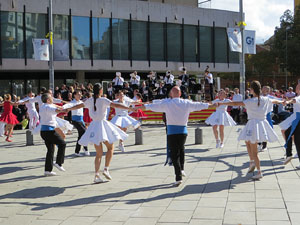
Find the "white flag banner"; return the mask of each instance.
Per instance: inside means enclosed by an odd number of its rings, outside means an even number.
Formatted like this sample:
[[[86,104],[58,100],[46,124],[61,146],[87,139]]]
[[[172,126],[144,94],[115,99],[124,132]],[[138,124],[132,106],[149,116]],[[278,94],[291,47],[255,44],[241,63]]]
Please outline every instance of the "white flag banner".
[[[49,40],[47,39],[34,39],[32,40],[33,44],[34,52],[34,56],[35,60],[44,61],[49,61]]]
[[[242,37],[241,32],[239,28],[227,28],[228,39],[230,48],[230,50],[234,52],[238,52],[242,53]]]
[[[256,54],[256,32],[254,31],[249,30],[245,30],[244,33],[244,48],[245,46],[244,53],[247,54]]]

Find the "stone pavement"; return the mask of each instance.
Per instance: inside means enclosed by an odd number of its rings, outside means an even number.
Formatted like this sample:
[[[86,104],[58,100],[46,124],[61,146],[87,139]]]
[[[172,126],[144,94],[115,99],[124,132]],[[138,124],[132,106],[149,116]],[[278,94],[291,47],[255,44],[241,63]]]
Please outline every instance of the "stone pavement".
[[[73,153],[75,145],[76,133],[67,137],[66,159],[64,166],[67,172],[60,172],[55,169],[59,176],[49,177],[43,177],[45,151],[45,147],[40,137],[35,137],[35,146],[25,147],[25,131],[15,131],[12,144],[6,142],[1,137],[0,148],[1,152],[0,169],[0,224],[7,225],[59,225],[128,225],[177,224],[206,225],[237,224],[277,225],[300,224],[300,172],[294,169],[299,163],[296,158],[287,167],[282,166],[284,152],[282,147],[284,139],[280,136],[280,143],[269,144],[269,150],[264,152],[260,153],[264,178],[260,181],[250,181],[251,174],[247,175],[248,163],[248,157],[244,143],[236,141],[239,127],[225,128],[225,136],[226,140],[224,150],[216,149],[211,127],[203,126],[204,138],[204,145],[194,145],[194,132],[196,125],[189,126],[189,134],[186,146],[186,166],[185,171],[187,175],[182,185],[177,188],[171,186],[174,181],[173,167],[163,166],[165,159],[165,147],[166,139],[164,127],[160,125],[144,125],[143,129],[144,133],[144,145],[134,146],[134,133],[130,132],[130,136],[126,143],[126,153],[116,150],[110,169],[113,180],[102,184],[93,184],[94,168],[93,164],[95,152],[94,148],[90,145],[91,157],[74,158]],[[276,133],[281,134],[279,129],[276,125]]]

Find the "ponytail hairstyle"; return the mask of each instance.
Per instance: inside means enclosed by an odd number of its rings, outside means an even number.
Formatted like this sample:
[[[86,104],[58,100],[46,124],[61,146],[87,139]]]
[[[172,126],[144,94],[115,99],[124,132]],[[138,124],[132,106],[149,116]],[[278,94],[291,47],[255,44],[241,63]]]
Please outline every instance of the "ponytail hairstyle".
[[[4,100],[7,101],[11,101],[11,95],[9,94],[5,94],[4,96]]]
[[[254,80],[253,82],[252,80],[251,87],[256,95],[257,95],[258,99],[258,106],[260,106],[260,101],[261,89],[261,85],[259,81]]]
[[[97,110],[96,105],[96,101],[98,97],[99,99],[99,93],[102,88],[102,85],[100,83],[96,83],[93,87],[93,91],[94,105],[94,111],[95,111]]]

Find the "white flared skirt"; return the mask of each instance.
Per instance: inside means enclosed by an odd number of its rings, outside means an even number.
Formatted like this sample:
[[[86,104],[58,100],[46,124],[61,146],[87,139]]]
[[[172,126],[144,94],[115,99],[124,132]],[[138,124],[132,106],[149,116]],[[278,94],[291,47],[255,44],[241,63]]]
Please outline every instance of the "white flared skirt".
[[[235,122],[229,114],[225,111],[217,110],[206,119],[206,124],[214,126],[215,125],[233,126],[237,125],[236,124]]]
[[[66,134],[68,131],[72,131],[73,127],[73,125],[69,123],[69,121],[61,119],[62,118],[56,117],[56,128],[60,128],[63,132],[64,133]],[[34,135],[38,135],[39,134],[41,129],[41,125],[39,124],[36,128],[32,130],[32,134]]]
[[[140,122],[136,120],[130,116],[126,115],[125,116],[121,115],[117,115],[113,117],[110,122],[122,128],[128,128],[132,126],[135,129],[139,127],[140,126]]]
[[[254,143],[259,142],[274,142],[278,140],[278,136],[277,135],[266,119],[262,120],[250,119],[240,133],[238,139],[238,141],[242,140],[249,141],[254,144]]]
[[[296,118],[296,113],[294,113],[291,115],[286,119],[279,124],[279,126],[281,129],[282,130],[287,130],[292,124],[292,123]]]
[[[98,145],[102,142],[108,141],[111,144],[119,140],[125,140],[128,136],[128,135],[116,126],[110,122],[106,120],[95,120],[90,123],[90,124],[88,128],[83,135],[79,141],[79,144],[83,146],[88,146],[88,144],[94,144]]]

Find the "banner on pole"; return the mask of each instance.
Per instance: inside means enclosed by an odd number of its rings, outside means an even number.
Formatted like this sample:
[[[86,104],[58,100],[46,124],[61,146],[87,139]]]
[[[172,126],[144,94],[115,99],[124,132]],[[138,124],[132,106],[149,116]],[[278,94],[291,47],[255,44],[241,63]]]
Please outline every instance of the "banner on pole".
[[[40,61],[49,61],[49,40],[47,39],[32,39],[34,52],[34,59]]]
[[[244,53],[247,54],[256,54],[256,36],[255,38],[256,33],[255,31],[247,30],[245,30],[244,33],[244,48],[245,46]]]
[[[228,41],[229,41],[230,50],[234,52],[238,52],[242,53],[242,37],[241,32],[239,28],[227,28]]]
[[[69,41],[67,40],[54,40],[54,46],[53,51],[54,57],[54,61],[69,61]]]

